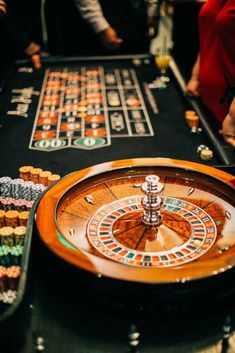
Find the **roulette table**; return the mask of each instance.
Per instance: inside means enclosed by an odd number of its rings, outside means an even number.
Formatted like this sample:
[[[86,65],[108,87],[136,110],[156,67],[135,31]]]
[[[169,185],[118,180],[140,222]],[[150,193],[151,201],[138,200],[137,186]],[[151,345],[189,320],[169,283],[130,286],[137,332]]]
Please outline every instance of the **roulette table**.
[[[176,66],[172,65],[169,71],[170,81],[166,89],[154,88],[153,81],[159,74],[150,55],[136,56],[138,64],[131,57],[81,58],[44,58],[42,69],[34,70],[29,61],[18,62],[4,80],[0,101],[1,119],[0,140],[3,157],[0,166],[0,174],[17,178],[20,165],[32,165],[54,171],[64,177],[44,193],[32,215],[30,223],[33,233],[33,243],[30,252],[33,256],[32,296],[30,300],[31,320],[23,347],[18,347],[17,352],[26,353],[34,351],[59,352],[183,352],[227,352],[234,348],[233,267],[233,245],[230,238],[234,218],[233,209],[234,152],[217,134],[218,126],[199,102],[182,95],[182,78]],[[162,200],[160,238],[169,233],[167,244],[157,241],[155,231],[146,232],[142,222],[142,186],[147,175],[158,175],[164,187],[161,193]],[[184,118],[187,109],[194,109],[200,118],[201,133],[192,133]],[[211,160],[201,160],[198,151],[200,145],[206,145],[214,152]],[[129,221],[138,232],[131,232],[124,225]],[[110,227],[115,231],[116,237],[110,237]],[[212,263],[213,256],[219,260]],[[213,165],[220,168],[212,171]],[[227,240],[223,244],[224,233]]]

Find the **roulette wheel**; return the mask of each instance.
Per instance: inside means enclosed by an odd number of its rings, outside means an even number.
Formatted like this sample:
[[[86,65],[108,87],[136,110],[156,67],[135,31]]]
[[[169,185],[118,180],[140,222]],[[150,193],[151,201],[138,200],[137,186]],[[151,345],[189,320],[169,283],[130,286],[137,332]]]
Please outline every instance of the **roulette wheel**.
[[[194,295],[220,292],[220,288],[231,288],[234,274],[235,260],[235,203],[234,176],[214,168],[191,162],[161,158],[143,158],[115,161],[101,164],[75,172],[64,177],[45,192],[38,204],[36,212],[36,226],[40,237],[45,246],[60,258],[82,272],[88,273],[103,289],[120,296],[140,300],[144,297],[150,302],[158,297],[166,300],[185,295]]]

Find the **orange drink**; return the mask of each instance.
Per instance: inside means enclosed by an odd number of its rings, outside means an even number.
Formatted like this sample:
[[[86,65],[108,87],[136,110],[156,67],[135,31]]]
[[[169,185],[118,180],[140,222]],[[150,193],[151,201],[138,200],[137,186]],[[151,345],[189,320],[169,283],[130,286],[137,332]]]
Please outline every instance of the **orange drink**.
[[[160,70],[166,70],[169,66],[170,59],[171,59],[169,55],[158,55],[156,56],[155,57],[155,63]]]

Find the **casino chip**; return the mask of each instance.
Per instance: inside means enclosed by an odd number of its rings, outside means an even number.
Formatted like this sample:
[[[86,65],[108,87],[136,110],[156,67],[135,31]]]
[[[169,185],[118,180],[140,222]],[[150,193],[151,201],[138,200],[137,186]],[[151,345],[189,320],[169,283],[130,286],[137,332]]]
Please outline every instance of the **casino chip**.
[[[198,146],[197,151],[199,154],[201,160],[209,160],[213,158],[213,151],[207,146],[202,144]]]
[[[203,160],[211,160],[213,157],[213,151],[209,149],[203,149],[200,153],[200,158]]]
[[[148,59],[144,59],[144,64],[146,65],[150,64],[150,60]]]
[[[200,152],[204,149],[207,149],[208,151],[209,147],[207,146],[202,144],[197,147],[197,152],[200,153],[202,153]]]
[[[140,59],[133,59],[133,61],[132,62],[135,67],[140,67],[142,63]]]
[[[40,55],[38,54],[34,54],[34,56],[33,54],[31,58],[33,65],[34,69],[40,69],[42,67]]]

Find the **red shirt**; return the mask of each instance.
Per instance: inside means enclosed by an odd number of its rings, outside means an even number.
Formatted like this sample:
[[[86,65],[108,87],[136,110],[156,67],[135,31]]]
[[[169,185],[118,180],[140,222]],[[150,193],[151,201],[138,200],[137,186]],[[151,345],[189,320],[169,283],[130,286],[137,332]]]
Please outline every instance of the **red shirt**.
[[[199,14],[199,27],[200,49],[200,63],[199,78],[201,85],[201,93],[202,99],[207,108],[211,111],[218,120],[222,121],[228,113],[230,101],[226,93],[229,87],[235,88],[235,0],[208,0],[203,6]]]

